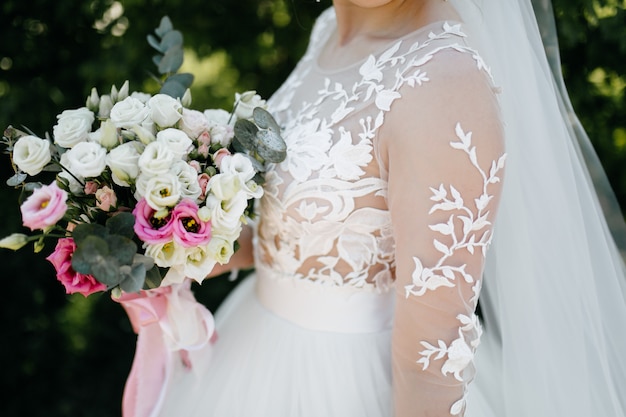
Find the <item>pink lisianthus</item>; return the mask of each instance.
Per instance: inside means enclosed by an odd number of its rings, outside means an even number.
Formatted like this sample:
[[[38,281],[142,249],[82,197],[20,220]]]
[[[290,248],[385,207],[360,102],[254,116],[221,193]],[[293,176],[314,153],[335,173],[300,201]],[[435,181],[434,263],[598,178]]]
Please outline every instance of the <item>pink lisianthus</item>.
[[[80,293],[86,296],[96,292],[107,290],[107,286],[99,282],[93,276],[78,273],[71,267],[71,260],[76,248],[75,241],[71,238],[60,238],[57,242],[54,252],[45,259],[52,263],[56,270],[57,278],[64,286],[67,294]]]
[[[219,168],[221,167],[221,163],[224,157],[232,154],[231,153],[227,148],[222,148],[213,154],[213,158],[215,165]]]
[[[100,209],[106,212],[111,211],[117,204],[117,197],[114,191],[109,186],[105,186],[95,191],[96,202],[96,206]]]
[[[172,240],[173,230],[173,216],[170,214],[162,218],[156,218],[155,215],[157,213],[146,201],[143,197],[137,204],[132,213],[135,218],[134,230],[141,241],[150,244],[166,243]]]
[[[199,206],[192,200],[187,198],[179,202],[172,212],[173,224],[174,241],[184,247],[191,247],[201,245],[208,243],[211,237],[211,227],[210,222],[206,222],[201,220],[198,214]]]
[[[68,196],[67,192],[59,188],[55,182],[49,185],[40,187],[33,192],[20,207],[24,226],[28,227],[32,230],[38,229],[42,230],[57,223],[64,215],[67,209],[66,203]]]
[[[209,175],[205,173],[203,173],[198,176],[198,183],[200,187],[201,191],[199,198],[203,201],[206,199],[207,190],[207,186],[210,179]]]

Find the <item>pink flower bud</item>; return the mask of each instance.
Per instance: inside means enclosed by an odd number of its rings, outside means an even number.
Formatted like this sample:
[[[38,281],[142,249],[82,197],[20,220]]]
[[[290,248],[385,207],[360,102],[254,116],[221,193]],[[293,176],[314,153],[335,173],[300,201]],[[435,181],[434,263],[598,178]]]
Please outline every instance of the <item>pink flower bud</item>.
[[[96,197],[96,206],[100,209],[104,211],[109,211],[116,206],[117,202],[117,198],[115,193],[112,189],[107,186],[104,186],[96,191],[95,195]]]
[[[98,189],[98,184],[94,181],[89,181],[85,184],[84,191],[86,195],[90,195],[95,194]]]
[[[224,157],[231,154],[229,150],[225,148],[222,148],[218,150],[218,151],[214,153],[213,158],[215,165],[219,168]]]

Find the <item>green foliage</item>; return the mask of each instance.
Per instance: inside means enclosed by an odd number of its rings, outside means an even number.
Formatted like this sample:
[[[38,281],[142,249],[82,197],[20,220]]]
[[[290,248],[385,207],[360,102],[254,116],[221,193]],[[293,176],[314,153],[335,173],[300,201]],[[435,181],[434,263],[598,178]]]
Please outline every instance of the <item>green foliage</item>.
[[[251,152],[261,162],[280,163],[286,158],[286,144],[281,136],[279,126],[269,112],[257,106],[253,111],[253,117],[256,124],[244,119],[237,120],[234,127],[235,141],[237,146]]]

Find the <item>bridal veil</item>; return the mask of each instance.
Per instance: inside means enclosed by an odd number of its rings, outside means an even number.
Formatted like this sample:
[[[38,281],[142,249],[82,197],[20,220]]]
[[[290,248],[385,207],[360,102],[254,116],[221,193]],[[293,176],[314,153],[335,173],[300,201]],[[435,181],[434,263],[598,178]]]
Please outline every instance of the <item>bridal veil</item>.
[[[573,112],[560,73],[558,50],[549,0],[536,0],[537,18],[530,0],[451,0],[460,13],[471,35],[479,40],[479,52],[491,66],[496,83],[502,90],[501,98],[502,114],[506,130],[507,164],[504,189],[493,241],[487,260],[481,306],[484,318],[485,330],[477,358],[478,375],[470,392],[468,415],[473,417],[472,410],[481,409],[480,402],[485,401],[491,405],[496,416],[517,417],[588,416],[615,417],[626,415],[626,283],[624,261],[617,245],[626,235],[623,218],[589,140]]]

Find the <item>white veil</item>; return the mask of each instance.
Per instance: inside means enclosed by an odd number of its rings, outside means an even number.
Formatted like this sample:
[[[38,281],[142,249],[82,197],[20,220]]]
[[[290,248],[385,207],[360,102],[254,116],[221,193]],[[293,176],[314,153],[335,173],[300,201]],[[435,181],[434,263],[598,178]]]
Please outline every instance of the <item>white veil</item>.
[[[477,378],[470,388],[468,417],[485,417],[487,408],[497,417],[625,417],[626,411],[626,269],[615,241],[624,242],[624,220],[589,140],[573,112],[561,76],[554,27],[549,0],[539,0],[536,5],[544,39],[543,43],[530,0],[451,0],[460,13],[471,35],[478,39],[479,52],[491,66],[496,83],[502,88],[501,102],[506,131],[507,161],[504,188],[493,243],[488,256],[481,305],[485,320],[485,330],[477,359]],[[542,43],[548,44],[549,61]]]

